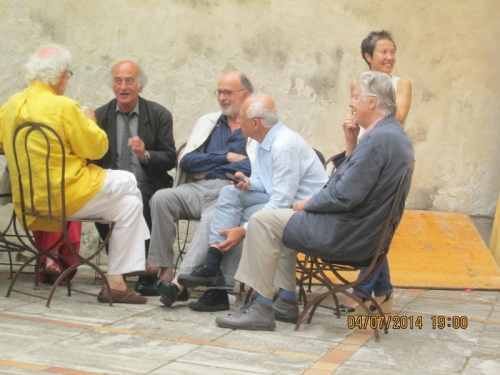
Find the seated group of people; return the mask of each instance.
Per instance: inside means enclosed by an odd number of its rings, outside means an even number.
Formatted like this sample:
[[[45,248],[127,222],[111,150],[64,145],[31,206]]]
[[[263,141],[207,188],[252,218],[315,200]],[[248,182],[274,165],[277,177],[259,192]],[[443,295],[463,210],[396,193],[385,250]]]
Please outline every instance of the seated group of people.
[[[352,112],[343,122],[347,150],[334,160],[337,171],[330,179],[315,152],[302,137],[281,123],[275,102],[266,94],[255,94],[248,78],[240,72],[230,72],[222,76],[215,91],[220,111],[202,116],[196,123],[180,156],[175,181],[166,173],[175,166],[176,156],[171,113],[162,106],[138,96],[148,81],[136,62],[122,60],[111,68],[111,85],[116,98],[94,112],[89,108],[83,111],[77,102],[63,96],[72,73],[70,69],[71,56],[67,48],[52,44],[39,50],[27,63],[27,89],[11,97],[0,109],[0,141],[11,170],[14,208],[19,216],[20,202],[12,145],[13,133],[24,122],[38,122],[51,126],[64,139],[66,158],[66,209],[68,218],[99,218],[117,221],[109,242],[107,277],[111,288],[111,297],[104,286],[98,297],[99,302],[146,303],[146,296],[159,296],[165,306],[190,299],[190,288],[201,285],[209,287],[199,300],[190,302],[188,307],[198,311],[229,311],[228,291],[234,288],[235,278],[256,290],[256,297],[235,314],[217,317],[216,324],[227,328],[273,330],[276,321],[297,322],[299,312],[296,296],[295,264],[297,251],[329,259],[361,261],[371,258],[376,245],[371,234],[380,230],[403,172],[413,160],[413,147],[396,116],[396,90],[389,74],[373,71],[363,72],[354,84],[350,105]],[[173,272],[176,222],[181,219],[197,219],[199,224],[176,278]],[[123,275],[144,270],[132,292],[124,282]],[[51,231],[51,225],[41,219],[29,223],[30,230]],[[104,238],[109,227],[99,226],[98,231]],[[358,141],[360,127],[366,130]],[[28,161],[20,160],[21,171]]]

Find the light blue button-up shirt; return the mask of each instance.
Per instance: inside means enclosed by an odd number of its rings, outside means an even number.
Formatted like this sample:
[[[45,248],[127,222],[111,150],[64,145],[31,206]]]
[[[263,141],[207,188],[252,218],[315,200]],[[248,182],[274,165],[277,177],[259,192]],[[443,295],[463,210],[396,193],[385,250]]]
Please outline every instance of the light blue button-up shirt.
[[[271,198],[262,209],[270,209],[289,208],[299,201],[310,197],[318,192],[325,184],[327,180],[327,173],[313,149],[300,135],[278,122],[270,130],[262,143],[257,145],[255,161],[250,179],[250,190],[265,193]]]

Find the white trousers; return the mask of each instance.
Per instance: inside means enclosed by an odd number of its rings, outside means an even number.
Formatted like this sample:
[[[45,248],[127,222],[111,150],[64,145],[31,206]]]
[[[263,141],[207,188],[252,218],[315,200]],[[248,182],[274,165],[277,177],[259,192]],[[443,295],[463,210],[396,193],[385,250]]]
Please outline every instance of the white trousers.
[[[131,272],[145,270],[146,266],[145,251],[145,240],[150,238],[148,227],[142,213],[143,209],[141,194],[137,187],[136,177],[130,172],[118,170],[106,170],[106,178],[100,191],[80,210],[69,218],[80,219],[103,219],[112,220],[116,223],[109,242],[107,275],[119,275]]]
[[[296,251],[290,249],[283,245],[282,240],[283,231],[288,221],[294,212],[290,209],[278,209],[276,210],[262,210],[255,213],[251,216],[247,230],[245,243],[238,269],[235,275],[236,279],[248,285],[265,298],[272,299],[276,287],[289,291],[296,291]]]

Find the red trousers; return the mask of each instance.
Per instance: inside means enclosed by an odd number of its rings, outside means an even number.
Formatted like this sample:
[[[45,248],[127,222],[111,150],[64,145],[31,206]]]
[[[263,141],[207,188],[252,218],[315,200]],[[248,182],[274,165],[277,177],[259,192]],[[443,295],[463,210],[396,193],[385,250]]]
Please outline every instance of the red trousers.
[[[37,245],[44,249],[50,248],[60,237],[62,233],[60,232],[55,232],[33,231],[34,238]],[[63,256],[59,259],[65,268],[67,268],[77,263],[77,260],[71,252],[64,238],[63,238],[57,247],[52,250],[51,253],[56,253]],[[70,241],[76,251],[79,252],[80,246],[82,223],[80,222],[71,222],[68,229],[68,233]],[[71,281],[76,274],[77,270],[75,268],[68,276]],[[46,274],[40,273],[39,281],[44,282],[46,278]],[[40,264],[41,268],[45,263],[46,257],[42,255]]]

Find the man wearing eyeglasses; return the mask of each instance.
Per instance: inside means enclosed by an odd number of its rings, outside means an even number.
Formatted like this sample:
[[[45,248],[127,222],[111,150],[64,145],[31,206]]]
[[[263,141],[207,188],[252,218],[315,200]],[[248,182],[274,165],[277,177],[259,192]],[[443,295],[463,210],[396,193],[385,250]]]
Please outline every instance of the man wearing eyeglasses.
[[[215,92],[221,111],[203,116],[197,121],[179,158],[179,164],[174,183],[174,188],[161,190],[155,193],[150,203],[153,223],[148,261],[150,270],[160,268],[155,288],[163,287],[169,291],[172,299],[161,298],[162,303],[169,306],[176,301],[188,301],[189,293],[187,289],[181,291],[173,277],[174,255],[173,246],[176,235],[176,221],[180,219],[201,220],[180,269],[188,273],[201,263],[206,256],[208,236],[214,208],[221,189],[229,183],[225,173],[234,173],[238,170],[249,177],[251,170],[251,161],[256,143],[246,139],[241,130],[237,118],[241,106],[253,90],[251,83],[244,74],[237,72],[229,72],[222,77]],[[225,263],[238,263],[239,258],[235,260],[228,256]]]
[[[95,111],[98,125],[106,132],[109,140],[109,149],[102,159],[95,163],[103,168],[125,170],[133,173],[137,180],[137,184],[142,196],[143,204],[143,215],[151,232],[151,214],[149,204],[151,198],[157,190],[171,187],[173,178],[166,173],[175,167],[176,151],[173,133],[173,126],[172,115],[166,108],[159,104],[142,98],[139,94],[147,84],[147,76],[140,66],[133,61],[126,60],[115,63],[110,72],[110,84],[116,98]],[[154,286],[156,279],[156,275],[140,275],[134,289],[138,293],[147,296],[158,296]],[[102,238],[106,238],[109,228],[102,224],[95,224]],[[148,254],[149,240],[145,241],[146,258]]]
[[[189,304],[190,308],[200,311],[229,310],[229,306],[226,289],[234,285],[234,278],[239,262],[233,269],[227,269],[223,263],[226,257],[241,258],[241,243],[246,233],[247,223],[253,213],[262,210],[272,210],[290,207],[297,202],[318,192],[324,185],[327,180],[326,172],[315,152],[300,135],[280,123],[275,103],[269,96],[260,94],[251,97],[241,106],[239,121],[244,135],[258,142],[255,160],[250,178],[237,171],[236,176],[235,186],[226,186],[221,191],[211,225],[209,238],[205,245],[207,249],[207,256],[202,264],[189,274],[179,271],[178,281],[185,289],[200,285],[211,287],[200,300]],[[294,292],[280,291],[275,308],[279,310],[277,316],[288,322],[298,319],[298,307]],[[158,290],[163,298],[170,298],[163,287]],[[285,285],[295,284],[295,277]],[[213,310],[206,309],[206,305],[212,305]]]

